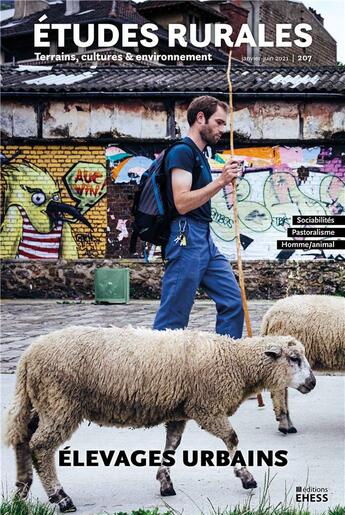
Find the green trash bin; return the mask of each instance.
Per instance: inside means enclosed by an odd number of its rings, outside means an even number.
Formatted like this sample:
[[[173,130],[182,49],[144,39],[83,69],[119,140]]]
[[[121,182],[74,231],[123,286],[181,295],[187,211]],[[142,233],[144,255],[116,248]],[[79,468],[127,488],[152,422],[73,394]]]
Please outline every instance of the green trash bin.
[[[94,289],[95,287],[95,299],[96,303],[123,303],[127,304],[129,301],[129,268],[98,268],[95,272]]]

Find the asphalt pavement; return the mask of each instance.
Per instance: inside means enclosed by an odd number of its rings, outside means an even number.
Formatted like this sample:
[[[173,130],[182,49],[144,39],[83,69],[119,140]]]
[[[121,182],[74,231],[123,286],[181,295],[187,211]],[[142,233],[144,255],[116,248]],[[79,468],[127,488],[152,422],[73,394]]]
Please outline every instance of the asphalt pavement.
[[[338,505],[345,506],[344,466],[345,460],[345,445],[343,436],[345,417],[345,377],[341,375],[317,375],[317,387],[307,396],[291,389],[290,399],[291,417],[298,430],[296,434],[284,435],[278,432],[268,392],[264,392],[265,408],[259,410],[255,399],[245,401],[231,420],[240,440],[240,450],[247,461],[252,451],[256,463],[250,468],[258,484],[258,488],[252,492],[242,489],[240,480],[235,477],[230,466],[216,465],[216,452],[226,449],[221,441],[202,430],[193,422],[189,422],[175,457],[176,462],[171,471],[177,496],[161,498],[159,494],[159,484],[155,478],[157,465],[138,466],[131,462],[132,453],[137,450],[144,451],[143,457],[149,458],[149,451],[160,451],[164,446],[164,426],[147,429],[136,429],[99,427],[94,424],[83,423],[76,433],[61,448],[76,452],[66,455],[66,465],[58,466],[58,473],[61,483],[76,505],[80,514],[91,515],[102,513],[130,512],[135,509],[160,507],[163,512],[167,505],[184,515],[215,514],[225,509],[251,500],[252,507],[258,505],[262,498],[267,477],[271,480],[267,502],[274,506],[281,502],[309,508],[312,513],[322,513],[328,508]],[[91,303],[67,303],[52,301],[4,301],[2,307],[2,367],[1,382],[1,412],[3,416],[13,394],[15,382],[15,366],[22,352],[35,336],[63,326],[75,324],[108,326],[129,324],[151,326],[158,302],[133,302],[128,305],[95,305]],[[215,317],[213,303],[202,301],[195,303],[189,327],[213,330]],[[13,490],[15,479],[14,451],[1,446],[2,492],[9,494]],[[249,304],[254,333],[258,332],[262,316],[272,303],[268,301],[253,301]],[[114,458],[108,467],[103,464],[98,452],[95,466],[83,466],[89,450],[96,451],[114,451]],[[46,495],[36,474],[30,495],[44,502]],[[266,456],[272,455],[277,464],[269,467],[264,463],[258,466],[256,450],[263,451]],[[202,466],[200,462],[205,450],[214,454],[210,462]],[[187,466],[186,460],[194,451],[198,459],[196,466]],[[122,450],[129,461],[129,465],[115,463]],[[279,451],[288,460],[284,466],[279,466]],[[68,466],[72,455],[78,462]]]

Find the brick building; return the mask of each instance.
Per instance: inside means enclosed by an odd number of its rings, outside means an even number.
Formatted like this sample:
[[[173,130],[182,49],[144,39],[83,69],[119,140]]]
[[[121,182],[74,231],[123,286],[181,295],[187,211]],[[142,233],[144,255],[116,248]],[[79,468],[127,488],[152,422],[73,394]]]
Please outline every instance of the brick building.
[[[137,5],[137,10],[147,18],[167,29],[169,23],[180,23],[189,26],[192,24],[197,24],[199,39],[202,40],[204,35],[204,25],[207,23],[230,23],[233,28],[233,37],[236,38],[242,24],[247,23],[248,10],[243,8],[232,2],[228,2],[221,4],[220,9],[214,8],[218,6],[208,2],[192,1],[186,1],[180,0],[176,2],[172,2],[161,0],[147,0]],[[233,58],[241,61],[243,57],[247,55],[247,50],[246,45],[242,45],[233,49]],[[224,52],[228,53],[228,48],[223,44]]]
[[[294,52],[295,56],[294,62],[289,60],[289,63],[301,66],[308,62],[314,66],[328,66],[335,65],[337,61],[336,56],[336,42],[323,26],[323,18],[313,10],[308,9],[301,3],[285,0],[277,2],[272,2],[264,1],[260,7],[260,19],[265,23],[268,28],[268,35],[274,34],[274,27],[276,23],[288,22],[293,24],[304,23],[310,24],[312,28],[313,42],[311,47],[301,49],[293,46],[291,52]],[[270,58],[281,57],[282,59],[288,54],[285,48],[264,48],[259,50],[261,57],[267,60],[267,63],[275,61]],[[307,56],[311,56],[311,60],[307,61]],[[296,53],[301,60],[296,59]]]
[[[285,66],[304,66],[308,63],[313,66],[326,66],[335,65],[337,61],[336,55],[337,43],[324,27],[324,21],[321,15],[311,8],[307,8],[303,3],[291,0],[281,0],[277,1],[265,0],[258,0],[253,2],[248,0],[239,0],[235,5],[247,12],[247,22],[251,28],[253,35],[257,40],[259,24],[265,24],[266,28],[267,40],[274,40],[276,23],[289,23],[294,26],[300,23],[309,23],[312,28],[313,44],[308,48],[300,48],[293,44],[291,48],[271,48],[247,47],[247,57],[252,58],[248,62],[256,65]],[[237,12],[235,17],[232,12],[233,3],[226,0],[208,0],[206,3],[226,15],[231,21],[235,21],[241,15]],[[310,61],[307,56],[311,56]]]

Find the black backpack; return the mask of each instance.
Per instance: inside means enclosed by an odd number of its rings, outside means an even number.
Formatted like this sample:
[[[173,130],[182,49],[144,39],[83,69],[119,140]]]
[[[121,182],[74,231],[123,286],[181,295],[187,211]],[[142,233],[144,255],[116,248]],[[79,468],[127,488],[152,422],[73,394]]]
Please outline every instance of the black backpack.
[[[139,188],[135,195],[132,209],[132,213],[134,217],[133,229],[139,236],[141,240],[163,247],[167,244],[170,233],[170,224],[173,214],[171,210],[168,206],[167,195],[167,175],[165,171],[165,158],[170,149],[182,143],[189,145],[194,152],[196,164],[201,160],[190,142],[183,140],[179,140],[166,149],[156,158],[148,169],[143,173],[139,184]],[[198,166],[198,174],[200,168]]]

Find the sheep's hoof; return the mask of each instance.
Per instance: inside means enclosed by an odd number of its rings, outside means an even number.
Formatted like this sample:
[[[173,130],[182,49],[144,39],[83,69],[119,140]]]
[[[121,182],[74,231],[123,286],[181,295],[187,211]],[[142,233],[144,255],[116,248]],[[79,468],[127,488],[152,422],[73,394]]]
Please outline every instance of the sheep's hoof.
[[[51,503],[57,503],[59,506],[60,512],[65,513],[71,512],[75,512],[76,508],[73,503],[72,499],[65,493],[63,489],[60,489],[48,498]]]
[[[176,495],[176,493],[173,487],[174,486],[171,486],[164,489],[161,489],[160,494],[161,492],[161,496],[171,496]]]
[[[278,429],[281,433],[286,434],[288,433],[288,429],[284,427],[278,427]]]
[[[66,497],[66,498],[61,501],[60,500],[59,506],[60,512],[63,513],[75,512],[77,510],[72,501],[69,497]]]
[[[288,429],[288,433],[297,433],[297,429],[293,426],[292,426]]]
[[[28,495],[30,487],[32,483],[32,478],[25,483],[23,482],[16,482],[17,489],[15,493],[15,496],[22,499],[26,499]]]
[[[253,479],[250,480],[245,482],[242,482],[242,485],[244,489],[252,489],[257,488],[257,482]]]

